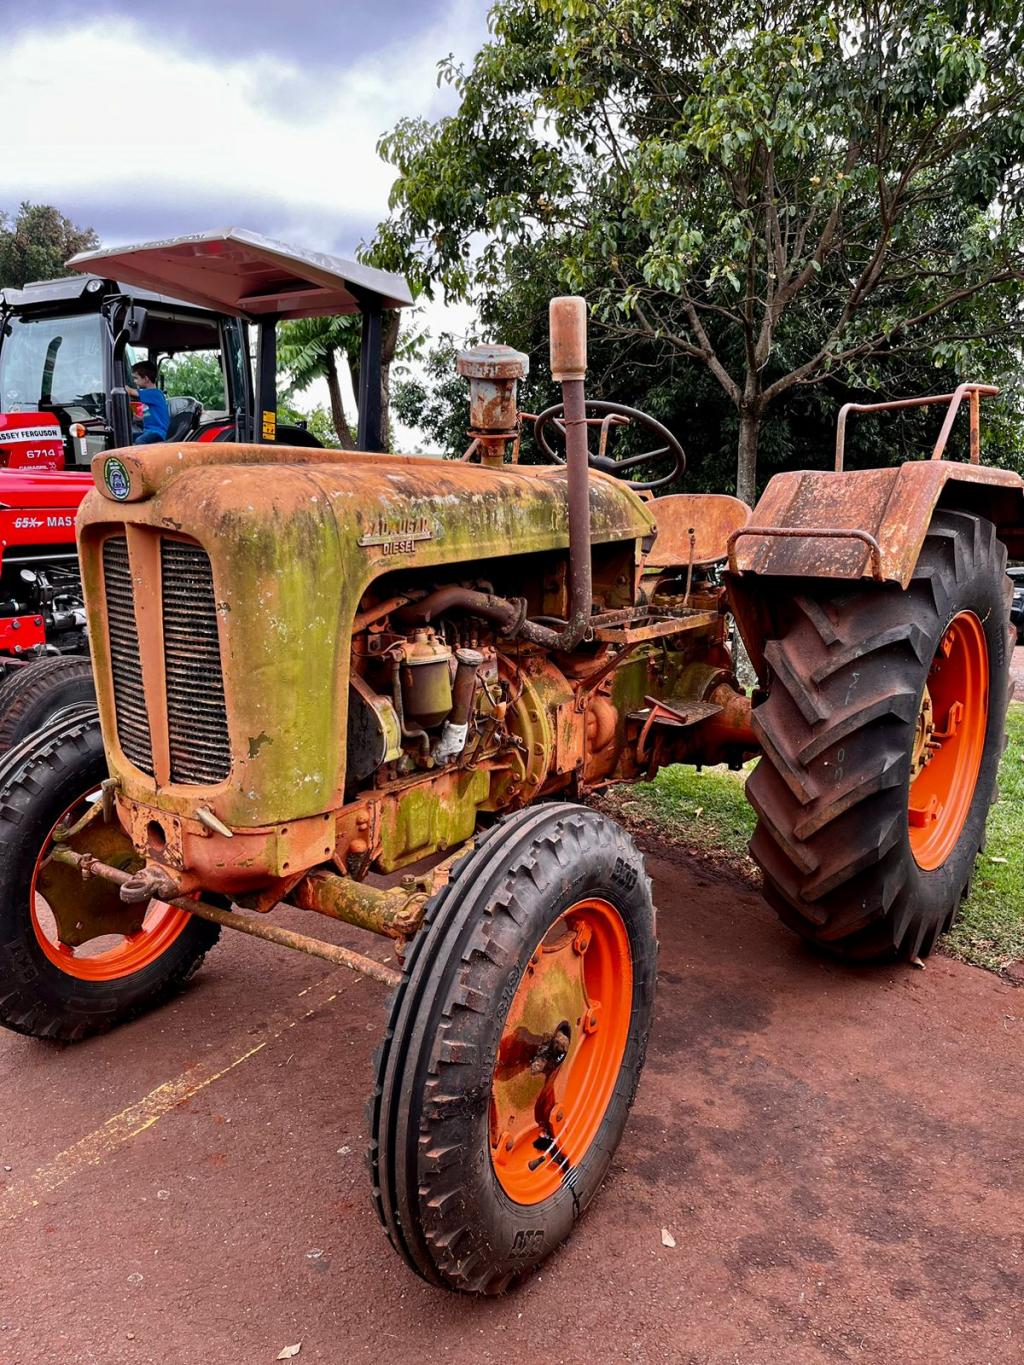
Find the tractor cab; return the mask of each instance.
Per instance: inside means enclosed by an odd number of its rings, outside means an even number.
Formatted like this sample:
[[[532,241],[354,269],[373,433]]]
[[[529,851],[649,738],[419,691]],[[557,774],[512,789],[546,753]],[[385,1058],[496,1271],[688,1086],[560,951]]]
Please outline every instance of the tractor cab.
[[[230,423],[244,422],[253,404],[244,330],[239,320],[95,273],[3,290],[0,318],[0,455],[6,467],[42,470],[86,468],[93,454],[131,442],[140,417],[126,400],[132,365],[143,358],[156,363],[172,414],[168,440],[197,439]],[[202,396],[191,393],[193,376],[202,378]]]

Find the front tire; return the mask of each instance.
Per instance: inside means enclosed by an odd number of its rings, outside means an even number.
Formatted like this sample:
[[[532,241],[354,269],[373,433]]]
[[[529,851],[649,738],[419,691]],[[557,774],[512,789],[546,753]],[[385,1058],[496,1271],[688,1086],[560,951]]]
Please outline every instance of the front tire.
[[[72,867],[45,861],[59,827],[69,830],[95,803],[107,770],[97,715],[67,712],[0,760],[0,1024],[24,1034],[68,1043],[102,1032],[143,1012],[183,988],[217,939],[220,927],[158,902],[140,908],[121,904],[116,887],[97,878],[85,882]],[[76,851],[126,869],[138,866],[132,846],[116,822],[106,825],[100,817],[66,842]]]
[[[1006,553],[990,521],[964,512],[935,512],[911,582],[905,592],[895,585],[811,583],[794,594],[778,635],[764,647],[770,673],[768,698],[753,714],[764,752],[746,787],[758,818],[750,849],[763,871],[765,895],[786,924],[807,940],[854,960],[924,957],[953,922],[981,847],[1005,738],[1011,648]]]
[[[654,912],[641,856],[627,834],[607,818],[579,807],[555,804],[526,809],[498,822],[457,866],[451,882],[437,895],[411,948],[378,1060],[377,1085],[371,1105],[371,1166],[377,1210],[395,1248],[410,1267],[431,1284],[492,1295],[539,1264],[566,1238],[597,1191],[622,1133],[643,1065],[651,1019],[656,967]]]

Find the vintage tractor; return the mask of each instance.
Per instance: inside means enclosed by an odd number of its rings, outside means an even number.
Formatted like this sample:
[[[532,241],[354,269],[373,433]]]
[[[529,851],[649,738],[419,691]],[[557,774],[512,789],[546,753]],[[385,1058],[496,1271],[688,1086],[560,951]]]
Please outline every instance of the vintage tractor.
[[[190,235],[185,255],[173,240],[83,253],[68,263],[78,274],[0,292],[0,753],[31,733],[63,707],[92,698],[92,680],[75,544],[75,514],[92,481],[88,464],[98,453],[132,444],[134,415],[127,391],[133,361],[144,358],[157,365],[163,386],[167,362],[198,355],[215,360],[221,376],[221,396],[207,408],[194,396],[167,391],[171,417],[167,440],[209,442],[268,440],[287,445],[320,446],[306,429],[276,423],[274,331],[278,320],[358,305],[368,322],[361,373],[379,389],[380,329],[368,325],[383,309],[412,301],[403,282],[388,277],[386,297],[376,293],[377,274],[360,265],[290,247],[241,229]],[[365,450],[379,446],[380,407],[364,396],[360,442]],[[228,258],[236,290],[226,295],[204,288],[219,263]],[[250,360],[251,332],[255,333],[260,382],[257,393]],[[235,269],[244,256],[245,274]]]
[[[360,970],[394,988],[370,1099],[370,1164],[375,1205],[396,1251],[430,1284],[492,1294],[542,1261],[567,1236],[601,1184],[620,1139],[643,1066],[654,1002],[657,944],[650,882],[632,838],[583,799],[608,783],[648,779],[664,764],[760,761],[747,785],[759,819],[752,846],[772,904],[803,937],[847,958],[888,959],[925,955],[955,915],[981,845],[1004,738],[1009,641],[1006,547],[1024,536],[1023,481],[992,468],[937,459],[879,471],[789,474],[773,480],[755,512],[725,496],[651,496],[615,474],[613,446],[626,420],[650,438],[624,471],[653,484],[683,468],[679,444],[648,418],[586,407],[584,301],[552,301],[551,368],[565,399],[541,424],[548,449],[564,444],[565,466],[507,463],[520,434],[515,390],[527,359],[503,347],[476,349],[459,358],[470,384],[472,443],[463,464],[414,457],[225,444],[148,446],[100,455],[77,524],[99,710],[68,713],[6,756],[0,768],[0,1017],[11,1029],[70,1042],[127,1020],[183,986],[226,926]],[[274,910],[288,904],[392,938],[402,969],[274,924]],[[727,641],[731,612],[760,676],[753,700],[737,685]],[[950,401],[946,432],[964,395],[976,430],[980,387],[968,386]]]

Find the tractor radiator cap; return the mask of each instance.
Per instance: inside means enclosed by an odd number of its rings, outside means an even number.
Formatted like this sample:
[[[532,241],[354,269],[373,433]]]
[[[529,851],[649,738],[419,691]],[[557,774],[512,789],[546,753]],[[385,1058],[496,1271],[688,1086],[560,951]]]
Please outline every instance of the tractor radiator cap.
[[[459,374],[467,378],[517,380],[525,379],[529,372],[529,357],[509,346],[499,345],[479,345],[461,350],[457,357],[457,369]]]

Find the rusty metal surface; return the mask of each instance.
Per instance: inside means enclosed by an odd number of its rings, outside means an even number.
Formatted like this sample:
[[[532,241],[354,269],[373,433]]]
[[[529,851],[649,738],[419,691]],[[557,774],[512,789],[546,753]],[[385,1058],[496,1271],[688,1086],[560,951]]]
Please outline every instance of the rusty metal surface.
[[[872,546],[862,538],[869,535],[877,542],[880,577],[906,587],[914,571],[933,511],[937,505],[964,506],[991,518],[1008,538],[1024,533],[1024,479],[1007,470],[938,460],[907,463],[895,468],[840,473],[805,471],[775,475],[759,501],[744,539],[736,546],[734,573],[773,576],[855,579],[872,574]],[[821,527],[860,533],[860,537],[843,543],[815,535]],[[760,527],[793,529],[803,534],[785,538],[755,534]]]
[[[263,940],[341,965],[393,987],[400,983],[401,973],[352,950],[324,942],[263,921],[221,909],[187,897],[181,897],[167,902],[199,917]],[[95,879],[122,887],[132,880],[132,874],[65,847],[57,847],[50,856],[51,862],[68,865],[86,882]]]
[[[569,597],[568,622],[560,631],[526,620],[520,628],[520,634],[525,639],[554,650],[570,651],[580,643],[586,633],[593,606],[590,482],[584,387],[582,378],[568,377],[562,381],[563,404],[565,414],[567,495],[569,542]],[[555,373],[555,335],[552,331],[552,372]],[[585,367],[585,332],[582,359]],[[571,359],[578,360],[579,356],[574,353]]]
[[[297,884],[289,896],[290,903],[306,910],[317,912],[378,934],[398,940],[406,940],[419,928],[433,883],[382,889],[332,873],[320,871],[312,873]]]
[[[274,825],[342,806],[349,663],[345,647],[361,600],[374,579],[395,569],[435,570],[438,565],[480,563],[509,554],[565,550],[569,537],[566,472],[562,469],[509,467],[499,470],[415,458],[306,452],[331,458],[305,463],[295,451],[274,450],[271,464],[262,446],[258,463],[245,448],[197,446],[153,449],[145,477],[161,490],[143,501],[121,506],[94,492],[87,497],[80,516],[81,555],[101,719],[113,770],[127,796],[144,804],[155,802],[156,786],[118,750],[110,670],[101,548],[106,533],[128,522],[133,544],[148,545],[166,532],[202,543],[212,562],[232,756],[230,780],[203,791],[203,804],[233,830]],[[590,537],[580,550],[589,556],[590,545],[644,540],[653,522],[637,495],[608,477],[591,473],[583,489],[590,515]],[[173,784],[161,789],[159,805],[189,816],[194,794]],[[161,696],[161,681],[157,676],[146,697]]]
[[[529,373],[529,357],[505,345],[481,345],[459,352],[456,364],[458,373],[469,380],[470,426],[472,436],[481,436],[488,433],[499,433],[511,437],[518,431],[517,383]]]
[[[935,461],[942,458],[958,411],[965,395],[969,400],[970,440],[970,460],[972,464],[980,464],[980,398],[998,396],[1000,390],[996,386],[970,382],[964,382],[952,394],[932,395],[868,404],[848,403],[842,407],[838,416],[835,457],[835,472],[842,472],[844,465],[846,428],[849,413],[865,414],[896,411],[945,404],[949,406],[930,458]]]
[[[556,383],[583,382],[587,367],[587,309],[585,300],[578,296],[562,296],[551,299],[549,307],[550,363],[551,376]]]
[[[67,861],[53,857],[40,867],[36,883],[36,891],[45,900],[56,923],[59,941],[70,947],[80,946],[96,938],[111,934],[131,935],[142,928],[145,907],[125,908],[111,882],[83,878],[78,868]],[[83,858],[117,866],[127,879],[142,865],[120,825],[95,820],[69,833],[59,841],[59,849]],[[98,802],[89,808],[91,812],[101,811],[103,806]]]
[[[751,528],[742,528],[730,535],[728,542],[729,567],[733,573],[737,572],[736,546],[741,537],[758,536],[769,539],[773,538],[809,540],[856,540],[867,546],[870,555],[871,575],[878,580],[883,580],[881,550],[875,537],[858,528],[817,527],[812,530],[792,527],[759,526]]]
[[[721,614],[716,611],[696,611],[677,616],[671,615],[665,617],[645,620],[638,624],[624,623],[620,625],[597,626],[594,630],[594,638],[602,642],[629,645],[703,629],[716,624]]]
[[[727,495],[711,494],[672,494],[656,498],[648,505],[657,525],[657,537],[645,561],[645,569],[685,566],[691,562],[690,532],[693,533],[692,564],[699,567],[708,566],[726,559],[729,536],[749,523],[752,511],[742,500]]]

